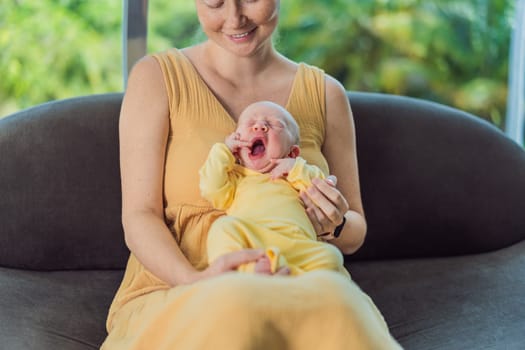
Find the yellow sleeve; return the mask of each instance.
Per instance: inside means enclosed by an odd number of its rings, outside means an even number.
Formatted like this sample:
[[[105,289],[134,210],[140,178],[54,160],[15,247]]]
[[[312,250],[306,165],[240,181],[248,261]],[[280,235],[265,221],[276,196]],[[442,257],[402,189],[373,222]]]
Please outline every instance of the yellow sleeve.
[[[311,186],[311,181],[315,178],[319,178],[323,179],[326,177],[319,167],[312,165],[306,163],[305,158],[297,157],[294,165],[288,174],[287,180],[296,190],[301,191]]]
[[[200,182],[200,189],[201,195],[211,203],[214,208],[224,210],[230,206],[234,198],[236,186],[236,178],[232,171],[235,164],[235,157],[224,143],[215,143],[212,147],[208,156],[204,164],[199,170]]]

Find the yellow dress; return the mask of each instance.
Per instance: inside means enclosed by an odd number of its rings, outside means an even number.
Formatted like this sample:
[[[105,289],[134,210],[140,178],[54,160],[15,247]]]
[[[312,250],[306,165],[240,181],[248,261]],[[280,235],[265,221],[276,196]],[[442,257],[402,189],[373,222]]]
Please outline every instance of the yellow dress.
[[[314,271],[296,277],[264,276],[234,272],[188,285],[171,288],[144,268],[131,253],[123,280],[110,307],[107,323],[108,336],[102,346],[103,350],[237,349],[400,349],[396,341],[392,338],[382,317],[371,300],[351,280],[334,271]],[[213,209],[207,201],[200,196],[198,171],[204,162],[212,145],[223,141],[226,136],[235,130],[235,122],[206,85],[188,59],[177,48],[154,56],[163,70],[170,106],[170,127],[166,159],[164,191],[166,221],[183,252],[198,270],[206,267],[206,240],[209,227],[223,212]],[[302,156],[310,163],[316,165],[328,174],[327,164],[320,151],[324,136],[325,108],[324,76],[322,70],[300,63],[286,107],[295,116],[301,129]]]
[[[221,255],[246,248],[264,248],[270,261],[272,273],[282,266],[289,266],[292,275],[298,275],[306,272],[320,269],[331,270],[346,273],[343,264],[343,257],[339,249],[332,245],[318,240],[314,229],[299,198],[299,192],[311,186],[312,179],[326,177],[319,168],[308,164],[302,157],[297,157],[294,165],[285,178],[271,180],[270,174],[263,174],[235,163],[236,159],[224,143],[217,143],[212,148],[206,161],[200,170],[200,188],[202,196],[211,202],[214,208],[225,210],[227,215],[220,217],[210,227],[207,242],[208,261],[211,263]],[[238,271],[253,272],[255,263],[248,263],[239,267]]]

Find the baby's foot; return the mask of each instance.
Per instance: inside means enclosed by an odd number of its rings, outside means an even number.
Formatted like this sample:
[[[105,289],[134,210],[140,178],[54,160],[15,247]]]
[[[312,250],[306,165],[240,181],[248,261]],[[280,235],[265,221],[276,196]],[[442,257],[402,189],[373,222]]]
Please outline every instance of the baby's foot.
[[[268,257],[265,255],[258,260],[256,261],[254,269],[256,273],[261,274],[265,274],[269,275],[272,273],[271,268],[271,263]]]

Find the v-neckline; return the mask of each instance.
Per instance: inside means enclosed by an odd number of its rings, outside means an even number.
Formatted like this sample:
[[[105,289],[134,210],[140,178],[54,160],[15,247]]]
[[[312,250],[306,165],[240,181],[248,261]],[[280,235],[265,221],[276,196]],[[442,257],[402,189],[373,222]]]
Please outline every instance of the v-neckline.
[[[193,63],[181,50],[175,49],[178,54],[182,56],[184,61],[190,66],[193,73],[197,78],[199,82],[203,87],[206,92],[223,113],[226,118],[235,126],[237,122],[233,116],[227,111],[225,107],[217,97],[202,77]],[[299,76],[299,72],[302,67],[303,63],[299,63],[289,91],[289,94],[284,108],[288,110],[291,103],[292,97],[296,88],[297,81]]]

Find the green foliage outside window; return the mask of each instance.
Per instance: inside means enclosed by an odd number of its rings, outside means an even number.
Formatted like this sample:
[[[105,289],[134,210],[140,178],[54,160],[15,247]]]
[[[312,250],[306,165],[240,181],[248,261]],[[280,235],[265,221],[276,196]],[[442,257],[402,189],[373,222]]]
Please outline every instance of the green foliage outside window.
[[[317,65],[340,80],[348,90],[382,92],[425,98],[469,111],[501,127],[504,122],[507,91],[508,56],[515,1],[508,0],[281,0],[281,19],[276,45],[286,55],[295,60]],[[121,25],[122,3],[116,0],[0,0],[0,115],[50,100],[95,93],[122,91]],[[149,0],[148,48],[150,52],[163,50],[172,46],[182,47],[194,43],[203,37],[199,32],[193,1]]]
[[[53,0],[44,1],[0,0],[0,100],[0,114],[50,100],[98,92],[121,90],[120,67],[120,1],[75,1]]]
[[[293,14],[284,20],[281,28],[282,46],[286,53],[321,66],[342,81],[348,89],[383,92],[419,97],[436,101],[470,111],[502,127],[506,107],[508,58],[514,1],[508,0],[465,0],[457,1],[435,0],[364,1],[346,0],[333,0],[328,8],[316,0],[284,1],[288,13]]]

